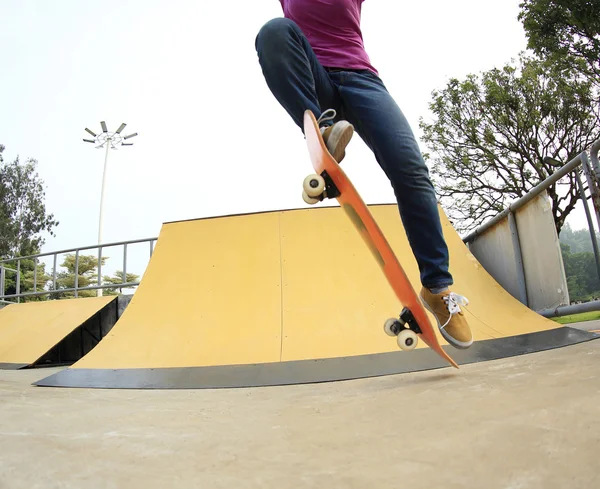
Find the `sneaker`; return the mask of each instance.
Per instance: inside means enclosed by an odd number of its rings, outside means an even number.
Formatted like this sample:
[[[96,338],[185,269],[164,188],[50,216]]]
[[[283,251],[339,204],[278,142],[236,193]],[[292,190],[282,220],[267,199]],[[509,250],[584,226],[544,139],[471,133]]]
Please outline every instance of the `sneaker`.
[[[421,293],[421,299],[427,309],[435,316],[440,332],[449,344],[459,349],[468,349],[473,343],[473,338],[471,330],[460,307],[468,305],[468,300],[464,297],[446,290],[436,295],[426,288],[422,288]]]
[[[328,150],[334,159],[339,163],[345,158],[345,149],[349,143],[353,135],[354,131],[354,126],[347,121],[343,120],[332,124],[334,125],[323,126],[320,128],[322,136]],[[318,122],[319,124],[324,121],[334,119],[336,112],[332,108],[323,113]],[[324,115],[329,112],[333,112],[332,116],[326,117]]]

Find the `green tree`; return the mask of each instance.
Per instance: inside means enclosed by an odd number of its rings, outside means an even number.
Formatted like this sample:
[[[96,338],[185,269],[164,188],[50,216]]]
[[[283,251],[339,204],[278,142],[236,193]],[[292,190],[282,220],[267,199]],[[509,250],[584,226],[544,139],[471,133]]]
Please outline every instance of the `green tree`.
[[[93,255],[79,255],[77,260],[75,254],[66,254],[64,260],[61,264],[67,270],[57,274],[56,287],[57,290],[75,288],[75,278],[77,275],[77,287],[81,288],[93,285],[97,285],[97,261],[98,257]],[[94,290],[78,290],[78,297],[92,297],[98,293]],[[75,297],[75,292],[65,292],[55,296],[66,297]],[[101,264],[103,267],[108,257],[102,257]],[[76,268],[76,260],[78,263]]]
[[[589,230],[585,229],[581,229],[574,231],[567,222],[562,229],[559,238],[561,243],[568,245],[572,253],[593,252],[593,246]],[[600,244],[600,234],[596,233],[596,239]]]
[[[577,71],[598,83],[600,79],[600,2],[596,0],[524,0],[520,5],[519,19],[523,24],[528,41],[528,47],[541,57],[548,59],[552,62]]]
[[[126,280],[124,280],[123,275],[123,271],[119,270],[112,276],[103,276],[103,284],[114,284],[116,285],[124,283],[130,283],[139,282],[139,275],[128,273],[126,275]],[[116,287],[114,288],[108,288],[104,289],[105,295],[117,295],[121,292],[121,288]]]
[[[0,257],[5,258],[30,255],[38,253],[44,242],[41,233],[47,232],[53,235],[53,228],[58,225],[52,214],[47,214],[44,200],[45,194],[42,181],[36,172],[37,161],[29,158],[25,163],[21,163],[18,156],[12,163],[5,163],[1,155],[5,148],[0,144]]]
[[[600,280],[597,274],[594,255],[590,252],[572,253],[569,245],[561,242],[561,248],[569,292],[572,301],[588,301],[600,296]]]
[[[571,301],[578,301],[586,295],[585,288],[581,282],[581,278],[577,276],[576,266],[572,258],[572,254],[569,245],[561,243],[561,249],[568,289]]]
[[[434,117],[433,123],[427,123],[421,118],[420,123],[425,143],[435,156],[424,153],[425,161],[432,161],[431,174],[439,195],[458,231],[470,230],[501,211],[512,201],[518,198],[558,169],[561,163],[544,160],[549,157],[566,162],[576,156],[600,136],[600,114],[593,102],[595,95],[594,86],[587,80],[564,73],[539,59],[521,54],[518,63],[512,62],[499,69],[495,68],[478,76],[471,74],[463,80],[451,79],[444,90],[433,92],[433,100],[429,105]],[[553,213],[558,233],[579,199],[574,175],[570,174],[548,189],[552,201]]]
[[[36,172],[37,160],[29,159],[23,164],[18,157],[12,162],[6,164],[2,155],[5,147],[0,144],[0,258],[4,259],[38,254],[43,243],[42,233],[47,232],[53,235],[53,228],[58,225],[52,214],[47,214],[44,201],[45,197],[42,181]],[[4,265],[7,267],[20,270],[20,283],[19,292],[31,292],[34,288],[34,277],[37,291],[43,290],[47,277],[44,263],[38,263],[36,274],[33,260],[21,260],[19,268],[15,260]],[[6,271],[5,294],[10,295],[17,293],[16,272]],[[46,300],[44,296],[30,297],[24,300]]]
[[[79,255],[77,268],[78,270],[78,288],[97,285],[98,278],[97,269],[97,256],[93,255]],[[75,254],[66,254],[61,266],[67,270],[57,274],[57,290],[71,289],[75,287],[75,280],[76,258]],[[123,271],[118,271],[112,276],[105,275],[102,279],[102,284],[112,284],[117,285],[123,283]],[[78,297],[92,297],[97,295],[97,289],[78,291]],[[103,289],[103,295],[119,295],[119,287]],[[62,293],[52,294],[53,298],[60,297],[64,298],[69,297],[74,297],[75,292],[60,292]],[[126,273],[127,283],[136,282],[139,280],[139,276],[131,273]],[[104,267],[109,257],[103,256],[100,264]]]

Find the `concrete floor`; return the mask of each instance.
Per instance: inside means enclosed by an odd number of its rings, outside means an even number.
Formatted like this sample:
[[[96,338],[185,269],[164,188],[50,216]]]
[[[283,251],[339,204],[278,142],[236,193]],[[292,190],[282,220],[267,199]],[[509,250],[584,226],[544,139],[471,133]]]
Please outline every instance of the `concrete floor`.
[[[235,390],[193,391],[126,391],[38,388],[29,383],[52,373],[48,370],[0,371],[0,489],[73,488],[262,488],[434,488],[539,489],[600,487],[598,456],[600,452],[600,340],[563,349],[451,369],[331,384]]]
[[[595,331],[600,330],[600,320],[591,320],[589,321],[569,324],[568,326],[586,331]]]

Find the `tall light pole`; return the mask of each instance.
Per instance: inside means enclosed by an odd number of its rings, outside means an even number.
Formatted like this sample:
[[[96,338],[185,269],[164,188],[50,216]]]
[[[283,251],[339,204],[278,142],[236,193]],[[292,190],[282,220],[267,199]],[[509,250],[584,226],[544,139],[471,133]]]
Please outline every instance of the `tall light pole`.
[[[134,144],[125,141],[138,135],[138,133],[133,133],[126,136],[120,134],[127,125],[123,122],[115,132],[109,132],[106,125],[105,121],[101,121],[102,133],[98,134],[86,127],[85,131],[92,135],[95,139],[83,139],[84,142],[95,144],[97,149],[105,148],[105,153],[103,175],[101,193],[100,209],[99,213],[98,244],[102,244],[104,204],[108,157],[110,148],[116,150],[121,146],[130,146]],[[98,295],[102,296],[102,289],[98,289]]]

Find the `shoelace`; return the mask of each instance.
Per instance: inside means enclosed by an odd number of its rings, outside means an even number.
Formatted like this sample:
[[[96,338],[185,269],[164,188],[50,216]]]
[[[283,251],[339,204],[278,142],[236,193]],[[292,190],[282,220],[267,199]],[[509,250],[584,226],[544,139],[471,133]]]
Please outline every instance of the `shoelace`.
[[[448,319],[445,324],[441,326],[442,329],[446,327],[449,323],[453,315],[457,314],[461,312],[460,306],[466,306],[470,303],[467,298],[458,294],[452,292],[448,295],[443,297],[443,301],[445,302],[447,307],[450,314]]]
[[[326,122],[327,121],[332,120],[336,117],[337,113],[334,109],[328,109],[322,113],[317,122],[317,124],[320,128],[322,122]],[[325,115],[329,113],[331,113],[334,115],[328,116]]]

